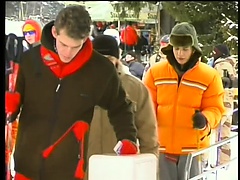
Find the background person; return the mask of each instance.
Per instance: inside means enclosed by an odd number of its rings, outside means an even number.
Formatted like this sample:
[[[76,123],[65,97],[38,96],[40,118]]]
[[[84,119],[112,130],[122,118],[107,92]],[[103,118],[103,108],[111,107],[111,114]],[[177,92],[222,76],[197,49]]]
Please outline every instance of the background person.
[[[162,48],[167,46],[169,42],[169,35],[167,34],[168,35],[164,35],[160,40],[160,47],[158,53],[154,54],[150,57],[149,61],[146,65],[144,70],[143,77],[145,76],[147,70],[157,62],[166,60],[166,55],[163,54],[161,50],[162,50]]]
[[[132,51],[131,51],[127,52],[127,53],[125,57],[125,61],[127,65],[129,68],[130,73],[134,76],[138,78],[140,80],[142,80],[144,69],[144,65],[138,61],[136,53]]]
[[[93,48],[100,53],[107,56],[114,65],[115,66],[124,89],[126,92],[127,96],[133,103],[132,109],[134,113],[134,120],[137,130],[137,137],[139,141],[139,147],[140,153],[152,153],[158,157],[158,147],[157,126],[155,112],[154,112],[152,100],[147,88],[145,87],[143,83],[131,75],[127,74],[126,73],[119,58],[119,48],[114,38],[110,36],[106,35],[100,35],[94,39],[93,44]],[[103,154],[114,153],[113,149],[117,142],[117,140],[112,126],[109,122],[107,111],[96,105],[89,133],[88,148],[88,159],[94,154]],[[87,180],[87,177],[84,179]]]
[[[26,20],[22,28],[22,31],[25,39],[27,43],[27,47],[25,46],[24,45],[25,49],[23,50],[26,50],[35,46],[39,44],[40,42],[41,37],[42,33],[42,28],[40,24],[36,21],[31,19],[27,19],[29,20]]]

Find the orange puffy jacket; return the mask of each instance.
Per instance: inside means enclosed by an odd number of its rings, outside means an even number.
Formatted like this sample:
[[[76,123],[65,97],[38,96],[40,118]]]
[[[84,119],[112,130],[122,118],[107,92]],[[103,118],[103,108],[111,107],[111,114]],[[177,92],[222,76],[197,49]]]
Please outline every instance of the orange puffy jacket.
[[[168,61],[162,61],[155,64],[147,71],[144,80],[143,78],[144,84],[148,87],[154,103],[157,116],[159,141],[160,145],[160,152],[163,152],[173,154],[186,154],[199,148],[207,148],[210,144],[210,139],[209,135],[210,129],[216,128],[220,121],[225,109],[223,101],[224,91],[219,73],[206,64],[199,62],[191,69],[188,70],[182,77],[180,81],[178,80],[178,76],[173,67],[169,63]],[[192,116],[195,112],[195,110],[201,110],[208,122],[207,128],[204,130],[195,130],[193,127]]]

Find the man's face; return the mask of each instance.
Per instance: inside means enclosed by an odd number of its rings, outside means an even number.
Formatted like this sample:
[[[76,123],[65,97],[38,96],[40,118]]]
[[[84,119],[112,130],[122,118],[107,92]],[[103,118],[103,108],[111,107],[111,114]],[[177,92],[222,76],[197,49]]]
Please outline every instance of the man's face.
[[[181,47],[173,47],[173,51],[175,58],[179,64],[183,65],[188,62],[190,58],[194,52],[194,48],[193,50],[192,46],[185,47],[179,46]]]
[[[25,31],[27,32],[23,32],[25,39],[29,44],[31,44],[35,43],[36,36],[36,32],[34,31]]]
[[[57,34],[57,32],[54,26],[52,28],[52,32],[53,36],[56,40],[56,48],[61,61],[65,63],[69,63],[77,54],[81,49],[83,46],[83,45],[87,39],[87,38],[77,40],[69,37],[66,32],[65,29],[60,30],[59,34]]]

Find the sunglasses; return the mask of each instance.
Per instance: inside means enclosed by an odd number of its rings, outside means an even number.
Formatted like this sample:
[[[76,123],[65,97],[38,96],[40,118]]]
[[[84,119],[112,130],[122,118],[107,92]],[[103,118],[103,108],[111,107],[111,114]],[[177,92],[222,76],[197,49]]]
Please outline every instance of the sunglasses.
[[[29,35],[35,35],[36,32],[34,31],[25,31],[27,32],[23,32],[24,36]]]

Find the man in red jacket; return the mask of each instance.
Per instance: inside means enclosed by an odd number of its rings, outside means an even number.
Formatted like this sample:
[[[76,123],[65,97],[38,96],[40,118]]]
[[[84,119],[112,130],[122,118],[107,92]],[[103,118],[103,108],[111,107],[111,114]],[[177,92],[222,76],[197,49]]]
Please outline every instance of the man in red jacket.
[[[12,114],[10,122],[15,120],[20,110],[19,126],[14,156],[15,168],[16,173],[15,180],[68,180],[83,179],[86,165],[84,162],[86,158],[86,145],[87,135],[92,119],[94,108],[97,105],[107,110],[110,121],[114,128],[116,134],[117,140],[123,142],[119,154],[137,154],[136,137],[136,128],[133,121],[132,102],[128,99],[119,79],[114,65],[105,57],[93,50],[92,44],[89,38],[91,19],[89,14],[83,6],[70,6],[61,10],[57,16],[55,21],[50,22],[44,26],[42,33],[41,44],[23,53],[20,62],[16,83],[16,93],[6,92],[5,95],[6,100],[5,109],[6,114]]]
[[[123,53],[126,53],[128,51],[135,50],[135,47],[133,46],[136,46],[138,41],[138,37],[137,32],[134,27],[130,24],[128,25],[121,31],[120,36],[120,40],[121,42],[120,47],[123,51]]]

